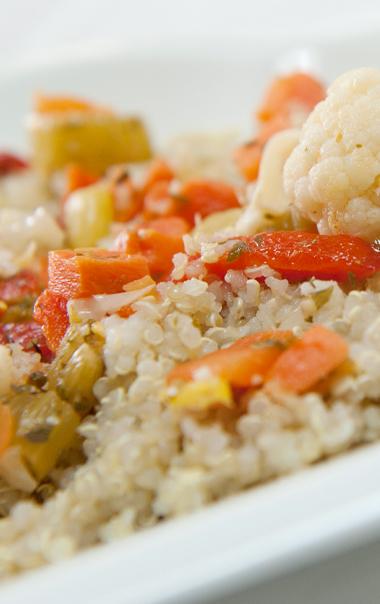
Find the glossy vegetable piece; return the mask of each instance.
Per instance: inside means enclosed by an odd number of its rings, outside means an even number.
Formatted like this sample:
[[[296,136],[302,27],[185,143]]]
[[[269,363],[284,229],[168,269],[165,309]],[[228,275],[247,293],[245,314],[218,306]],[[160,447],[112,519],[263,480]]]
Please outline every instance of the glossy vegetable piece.
[[[339,282],[358,280],[369,277],[380,270],[380,251],[374,246],[357,237],[348,235],[319,235],[297,231],[280,231],[278,232],[266,232],[255,235],[236,238],[229,252],[224,253],[217,262],[208,265],[209,271],[223,277],[229,269],[244,270],[250,267],[266,264],[290,281],[304,280],[313,277],[324,280],[335,280]]]
[[[183,182],[178,191],[174,193],[169,190],[169,182],[164,180],[154,183],[144,198],[144,203],[145,217],[158,217],[179,216],[186,220],[191,226],[194,226],[196,213],[203,218],[215,212],[241,207],[234,187],[227,183],[206,179],[193,179]]]
[[[18,172],[25,169],[29,167],[27,162],[19,157],[12,154],[2,152],[0,155],[0,177],[5,176],[14,172]]]
[[[42,328],[49,349],[55,354],[69,326],[69,320],[67,310],[67,300],[61,296],[55,295],[46,289],[37,300],[34,309],[34,319]]]
[[[235,387],[249,387],[261,385],[267,372],[275,361],[287,346],[296,339],[292,331],[268,330],[242,338],[227,348],[215,351],[200,358],[179,364],[170,371],[167,377],[169,385],[179,380],[187,382],[193,380],[199,371],[206,369],[210,372],[211,377],[219,377],[225,380]]]
[[[29,128],[32,146],[32,163],[38,169],[48,174],[73,162],[79,164],[83,169],[101,174],[112,164],[146,160],[150,157],[151,153],[147,134],[143,124],[137,117],[116,117],[111,111],[93,105],[82,100],[69,97],[51,97],[44,95],[36,99],[36,114],[30,124]]]
[[[11,446],[20,447],[24,459],[27,465],[31,470],[34,477],[39,481],[43,479],[50,470],[54,467],[61,452],[70,445],[80,421],[79,417],[71,405],[61,400],[55,392],[38,392],[33,394],[26,388],[25,391],[14,396],[8,403],[13,415],[16,425],[15,435],[11,442]]]
[[[74,163],[67,165],[65,170],[66,190],[65,192],[67,196],[74,191],[81,188],[86,187],[93,184],[99,180],[99,175],[85,170],[78,164]]]
[[[325,99],[326,93],[324,86],[317,80],[308,74],[299,72],[296,72],[288,76],[280,77],[276,78],[268,89],[261,105],[257,111],[257,117],[262,121],[268,121],[280,113],[290,113],[296,104],[304,108],[309,112],[314,108],[316,104]]]
[[[15,427],[15,423],[12,411],[9,406],[0,403],[0,459],[10,444],[14,434]]]
[[[215,404],[221,404],[227,407],[234,407],[234,402],[233,395],[229,383],[225,380],[221,378],[216,378],[212,380],[187,382],[179,388],[178,392],[170,401],[171,406],[188,409],[201,410],[206,409]]]
[[[96,183],[94,184],[74,191],[66,200],[63,207],[63,221],[65,225],[69,246],[73,248],[94,246],[97,241],[108,234],[110,224],[114,219],[114,205],[112,192],[106,184],[102,183]]]
[[[342,337],[322,325],[314,325],[302,337],[291,345],[274,363],[266,376],[271,388],[276,387],[301,393],[309,390],[347,359],[349,350],[347,341]]]
[[[16,323],[7,323],[0,326],[1,343],[17,343],[21,345],[24,351],[28,352],[38,352],[41,356],[42,362],[51,362],[52,358],[52,355],[41,327],[41,326],[32,320]]]
[[[104,335],[99,323],[88,323],[69,328],[61,344],[59,351],[50,368],[46,388],[55,390],[63,400],[69,402],[78,414],[82,417],[90,411],[96,402],[93,392],[93,387],[96,381],[103,375],[104,367],[102,356],[102,347],[104,343]]]
[[[183,235],[190,231],[190,225],[183,219],[179,217],[167,217],[169,218],[156,219],[136,227],[135,231],[126,231],[120,234],[115,242],[115,249],[130,254],[141,254],[146,258],[151,275],[157,279],[163,274],[169,273],[173,268],[173,264],[172,259],[174,254],[184,251]]]
[[[212,213],[241,207],[234,187],[227,183],[204,179],[193,179],[184,182],[177,193],[176,198],[180,204],[177,214],[189,222],[193,226],[195,223],[195,215],[199,214],[202,219]]]
[[[326,93],[322,84],[308,74],[296,72],[289,76],[276,78],[269,88],[260,107],[257,112],[259,123],[259,129],[254,139],[248,143],[237,148],[234,154],[234,158],[240,171],[247,180],[251,181],[257,178],[264,145],[271,136],[281,130],[294,126],[293,115],[298,112],[302,112],[306,115],[313,109],[315,105],[326,97]]]
[[[147,171],[144,184],[142,190],[144,196],[157,182],[164,182],[169,183],[175,176],[174,172],[164,158],[157,156],[152,161]]]
[[[129,255],[123,252],[111,251],[99,248],[88,249],[66,250],[60,250],[49,252],[49,264],[48,268],[49,278],[48,288],[51,293],[69,300],[73,298],[86,297],[94,295],[119,293],[123,291],[123,286],[133,281],[141,278],[149,274],[148,264],[144,257],[135,255]]]

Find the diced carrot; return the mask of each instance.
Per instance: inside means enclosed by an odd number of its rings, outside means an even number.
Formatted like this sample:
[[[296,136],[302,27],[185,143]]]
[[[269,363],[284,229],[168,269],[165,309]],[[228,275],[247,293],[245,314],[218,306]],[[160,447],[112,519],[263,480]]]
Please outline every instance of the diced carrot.
[[[205,179],[192,179],[184,182],[175,197],[180,204],[176,214],[188,221],[193,226],[195,223],[195,215],[198,214],[203,218],[214,212],[223,211],[232,208],[241,207],[234,187],[228,183]]]
[[[46,289],[39,297],[35,303],[33,316],[36,322],[41,325],[48,347],[54,354],[57,350],[61,341],[64,336],[69,325],[69,320],[66,306],[68,301],[64,297],[55,295]]]
[[[38,113],[64,113],[73,111],[90,112],[108,111],[103,108],[88,102],[82,99],[64,95],[58,95],[36,94],[34,100],[34,110]]]
[[[0,458],[9,446],[15,431],[15,423],[13,415],[10,407],[4,404],[0,404]]]
[[[296,339],[292,331],[282,331],[268,330],[242,338],[228,348],[215,351],[198,359],[187,361],[174,367],[168,374],[168,382],[173,384],[176,380],[189,381],[193,380],[196,373],[203,368],[208,369],[213,376],[225,379],[234,387],[249,387],[261,385],[270,368],[286,347]]]
[[[120,252],[106,250],[98,248],[85,248],[74,250],[59,250],[49,252],[49,280],[48,289],[52,294],[63,297],[67,300],[80,297],[85,297],[93,295],[118,293],[123,291],[123,285],[149,274],[147,261],[143,256],[131,255]]]
[[[316,325],[307,330],[304,335],[279,356],[266,376],[269,388],[271,384],[298,393],[305,393],[348,358],[348,344],[345,339],[322,325]]]
[[[141,192],[137,190],[129,174],[122,165],[114,167],[107,172],[107,182],[108,182],[113,196],[114,206],[114,219],[119,222],[129,222],[138,213],[142,210],[142,196]]]
[[[150,228],[155,230],[164,235],[175,237],[181,237],[187,233],[192,229],[189,224],[184,218],[177,216],[171,216],[173,217],[160,218],[154,219],[150,221],[145,222],[142,226],[146,228]]]
[[[161,180],[152,184],[152,185],[143,198],[144,220],[150,220],[159,217],[168,217],[176,215],[180,211],[181,207],[180,201],[169,193],[169,189],[170,181],[166,180]]]
[[[145,180],[142,191],[144,195],[148,192],[155,183],[162,181],[169,182],[173,179],[175,175],[173,171],[165,159],[161,157],[155,157],[152,161],[146,173]]]
[[[67,165],[65,169],[66,189],[66,196],[78,189],[93,184],[99,180],[99,175],[84,169],[80,165],[75,163],[72,163]]]
[[[175,253],[184,252],[183,235],[189,231],[190,227],[188,223],[183,219],[179,217],[169,217],[150,221],[136,227],[136,230],[125,231],[120,234],[115,242],[115,250],[130,254],[142,254],[147,260],[150,272],[154,278],[158,279],[164,274],[170,272],[173,268],[172,258]]]
[[[326,97],[326,93],[322,84],[307,74],[298,72],[286,77],[280,77],[274,80],[257,112],[259,123],[259,130],[254,140],[237,148],[234,153],[234,158],[241,173],[249,181],[255,180],[258,174],[261,157],[265,143],[273,134],[291,126],[291,116],[294,109],[300,108],[309,113],[315,105]]]
[[[272,135],[280,131],[290,127],[289,117],[284,114],[277,114],[270,120],[262,124],[261,128],[257,134],[256,138],[250,142],[237,147],[234,151],[234,159],[238,168],[242,174],[248,181],[252,181],[256,179],[258,175],[261,158],[265,144]]]
[[[280,77],[274,80],[267,92],[262,103],[257,112],[258,118],[263,121],[269,120],[275,115],[281,112],[287,112],[289,108],[289,104],[297,101],[309,111],[311,111],[317,103],[325,99],[326,95],[325,89],[321,83],[306,73],[297,72],[287,77]]]

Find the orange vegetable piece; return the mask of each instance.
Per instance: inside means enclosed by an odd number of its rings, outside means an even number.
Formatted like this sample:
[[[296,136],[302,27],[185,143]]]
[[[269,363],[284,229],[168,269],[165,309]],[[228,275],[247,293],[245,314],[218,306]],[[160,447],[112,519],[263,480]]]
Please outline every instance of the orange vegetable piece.
[[[69,300],[73,298],[86,297],[93,295],[118,293],[123,291],[123,285],[149,274],[148,264],[144,256],[131,255],[121,252],[95,248],[84,248],[75,250],[59,250],[49,252],[49,264],[48,268],[49,278],[48,288],[51,293]]]
[[[35,303],[33,316],[36,322],[42,326],[42,330],[46,339],[47,345],[52,352],[56,352],[69,326],[69,320],[66,306],[68,300],[60,296],[55,295],[46,289],[39,297]]]
[[[80,165],[75,163],[72,163],[67,165],[65,169],[66,183],[66,196],[76,190],[93,184],[99,180],[99,175],[84,169]]]
[[[258,175],[261,158],[265,144],[270,137],[275,133],[290,127],[289,117],[286,115],[278,114],[269,121],[263,124],[255,139],[236,148],[234,152],[233,156],[238,168],[242,174],[248,181],[252,181],[256,179]]]
[[[202,219],[212,213],[225,210],[236,207],[241,207],[234,187],[228,183],[205,179],[191,179],[183,183],[175,197],[180,205],[178,209],[177,214],[189,222],[193,226],[195,222],[195,214],[199,214]]]
[[[150,220],[159,217],[168,217],[176,215],[179,211],[181,207],[180,201],[169,193],[169,189],[170,181],[166,180],[160,180],[153,183],[143,198],[144,220]]]
[[[286,77],[279,77],[273,81],[266,94],[262,103],[257,112],[259,120],[266,121],[271,119],[277,114],[281,112],[288,113],[294,103],[297,102],[305,107],[306,110],[311,111],[317,103],[325,99],[326,93],[324,86],[313,77],[305,73],[296,72]]]
[[[307,74],[297,72],[287,77],[280,77],[274,80],[267,93],[257,114],[260,124],[258,133],[254,140],[237,148],[234,153],[234,159],[242,175],[249,181],[255,180],[258,174],[261,157],[265,144],[272,135],[284,129],[291,127],[291,112],[298,107],[309,113],[315,105],[326,97],[325,89],[320,82]]]
[[[110,112],[106,109],[81,99],[65,95],[58,95],[36,94],[34,100],[34,110],[38,113],[63,113],[75,111],[88,112]]]
[[[165,159],[160,157],[155,157],[152,161],[148,169],[146,174],[145,181],[142,191],[144,195],[150,190],[152,186],[158,182],[164,181],[165,182],[169,182],[173,179],[175,175],[173,171]]]
[[[184,251],[183,237],[190,229],[189,224],[183,219],[179,217],[170,217],[152,220],[137,227],[135,231],[125,231],[119,235],[115,243],[115,249],[130,254],[142,254],[147,260],[150,272],[155,279],[159,278],[173,269],[172,258],[174,254]]]
[[[303,393],[308,391],[321,380],[338,367],[348,356],[348,343],[343,337],[321,325],[316,325],[307,330],[304,335],[279,356],[267,374],[268,385],[279,386],[284,389],[299,393]]]
[[[227,348],[215,351],[198,359],[187,361],[178,365],[171,370],[167,377],[169,384],[177,380],[192,381],[196,372],[202,368],[207,368],[214,376],[226,379],[233,387],[250,387],[261,384],[270,368],[283,351],[284,347],[296,339],[292,331],[282,331],[269,330],[244,337]]]
[[[0,458],[8,447],[9,446],[15,431],[15,423],[13,415],[10,407],[4,404],[0,404]]]

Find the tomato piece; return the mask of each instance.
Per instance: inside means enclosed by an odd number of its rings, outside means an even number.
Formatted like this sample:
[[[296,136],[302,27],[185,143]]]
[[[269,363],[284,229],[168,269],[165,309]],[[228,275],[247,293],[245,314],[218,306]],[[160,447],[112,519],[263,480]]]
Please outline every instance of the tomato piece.
[[[39,276],[35,273],[29,270],[24,270],[14,276],[7,279],[0,280],[0,299],[8,304],[15,304],[20,302],[26,298],[36,298],[43,290]]]
[[[339,282],[358,280],[369,277],[380,270],[380,250],[376,247],[355,236],[347,235],[319,235],[297,231],[277,231],[235,238],[235,244],[214,263],[207,265],[211,272],[223,278],[229,269],[241,270],[266,264],[281,274],[283,278],[293,281],[304,280],[313,277],[325,280],[335,280]]]
[[[28,163],[22,159],[12,154],[4,153],[0,153],[0,177],[5,176],[13,172],[17,172],[29,168]]]
[[[46,289],[37,300],[34,309],[34,318],[36,322],[42,326],[42,330],[48,347],[52,352],[56,352],[70,324],[66,306],[68,301],[61,296],[57,296]]]
[[[11,343],[17,343],[21,345],[24,351],[35,351],[40,353],[42,362],[52,362],[53,356],[47,345],[46,339],[40,326],[35,321],[31,320],[18,323],[7,323],[0,326],[1,342],[2,344]]]

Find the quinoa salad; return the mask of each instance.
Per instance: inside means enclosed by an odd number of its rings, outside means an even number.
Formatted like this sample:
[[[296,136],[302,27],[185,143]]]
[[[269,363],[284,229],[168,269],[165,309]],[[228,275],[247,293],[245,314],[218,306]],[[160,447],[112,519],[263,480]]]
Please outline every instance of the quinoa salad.
[[[343,74],[327,89],[311,75],[297,71],[271,81],[255,114],[250,141],[240,142],[227,135],[184,134],[157,151],[140,117],[116,115],[110,108],[71,96],[38,94],[26,124],[31,148],[27,159],[3,150],[0,161],[0,579],[67,558],[84,549],[121,538],[363,444],[380,440],[380,71],[366,67]]]

